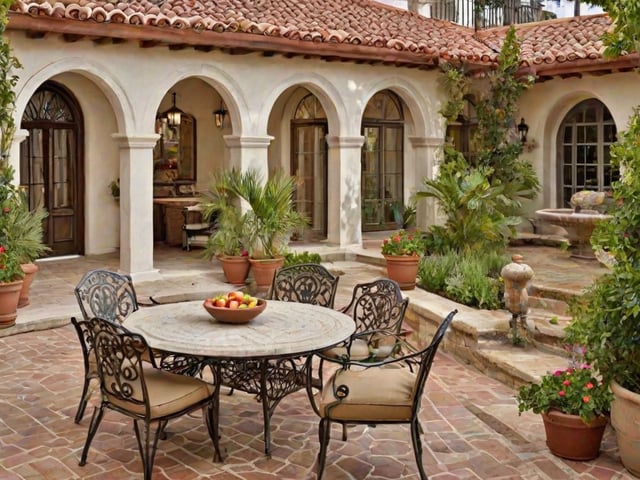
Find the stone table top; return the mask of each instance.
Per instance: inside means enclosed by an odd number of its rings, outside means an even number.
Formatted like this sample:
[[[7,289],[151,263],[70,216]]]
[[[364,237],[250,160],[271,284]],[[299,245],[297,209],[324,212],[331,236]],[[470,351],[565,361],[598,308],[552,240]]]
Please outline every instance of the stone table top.
[[[140,309],[129,316],[124,323],[126,328],[145,337],[150,347],[161,350],[191,355],[221,358],[264,358],[304,354],[323,349],[345,340],[354,332],[355,324],[350,316],[329,308],[300,303],[268,300],[266,309],[258,316],[246,324],[229,324],[218,322],[204,309],[202,301],[195,301],[160,305]]]

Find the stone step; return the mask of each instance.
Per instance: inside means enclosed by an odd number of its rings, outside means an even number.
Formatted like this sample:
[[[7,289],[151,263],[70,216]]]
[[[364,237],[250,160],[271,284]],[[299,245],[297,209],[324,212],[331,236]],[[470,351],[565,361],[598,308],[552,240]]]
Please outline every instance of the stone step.
[[[522,385],[538,381],[544,374],[566,367],[570,361],[567,357],[544,351],[530,344],[523,346],[513,346],[509,340],[484,340],[479,340],[473,356],[469,361],[471,365],[486,375],[514,388],[517,388]]]

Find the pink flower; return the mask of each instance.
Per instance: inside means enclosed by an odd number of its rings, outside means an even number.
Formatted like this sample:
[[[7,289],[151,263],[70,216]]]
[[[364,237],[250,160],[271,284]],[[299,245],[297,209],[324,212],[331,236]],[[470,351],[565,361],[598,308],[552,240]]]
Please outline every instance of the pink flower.
[[[594,387],[594,385],[590,382],[586,384],[585,387],[590,390],[591,389],[595,388]]]
[[[557,370],[554,372],[554,376],[561,376],[563,373],[563,371],[561,370]]]
[[[558,394],[560,397],[564,397],[566,394],[566,392],[562,390],[561,391],[560,390]]]
[[[568,386],[572,383],[568,380],[564,380],[566,381],[563,381],[563,385],[566,386]]]

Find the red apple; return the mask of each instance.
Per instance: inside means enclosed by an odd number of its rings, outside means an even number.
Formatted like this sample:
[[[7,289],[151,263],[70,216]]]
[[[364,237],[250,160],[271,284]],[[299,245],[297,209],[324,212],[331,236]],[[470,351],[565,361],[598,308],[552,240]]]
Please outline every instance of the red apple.
[[[216,307],[223,308],[227,306],[226,304],[227,304],[226,300],[223,298],[217,298],[216,300],[215,298],[214,306]]]
[[[231,300],[230,302],[229,300],[227,307],[230,309],[238,309],[240,303],[236,300]]]

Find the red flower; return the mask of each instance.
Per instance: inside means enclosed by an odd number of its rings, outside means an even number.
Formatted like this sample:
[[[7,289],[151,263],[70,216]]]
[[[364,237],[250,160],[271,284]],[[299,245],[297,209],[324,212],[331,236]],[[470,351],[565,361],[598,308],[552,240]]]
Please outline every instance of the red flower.
[[[590,400],[590,396],[584,396],[582,400],[583,400],[584,403],[588,403]]]
[[[4,253],[6,250],[4,246],[0,246],[0,253]]]
[[[560,397],[564,397],[566,395],[565,391],[561,390],[558,394]]]
[[[566,386],[568,386],[572,383],[568,380],[564,380],[566,381],[563,381],[563,385]]]
[[[4,207],[3,211],[5,212],[3,213],[8,213],[10,212],[10,208],[8,207]]]
[[[590,390],[591,389],[595,388],[594,387],[593,383],[589,382],[590,383],[587,383],[585,387]]]
[[[398,235],[397,235],[393,237],[393,241],[396,243],[400,243],[401,239],[402,238]]]

